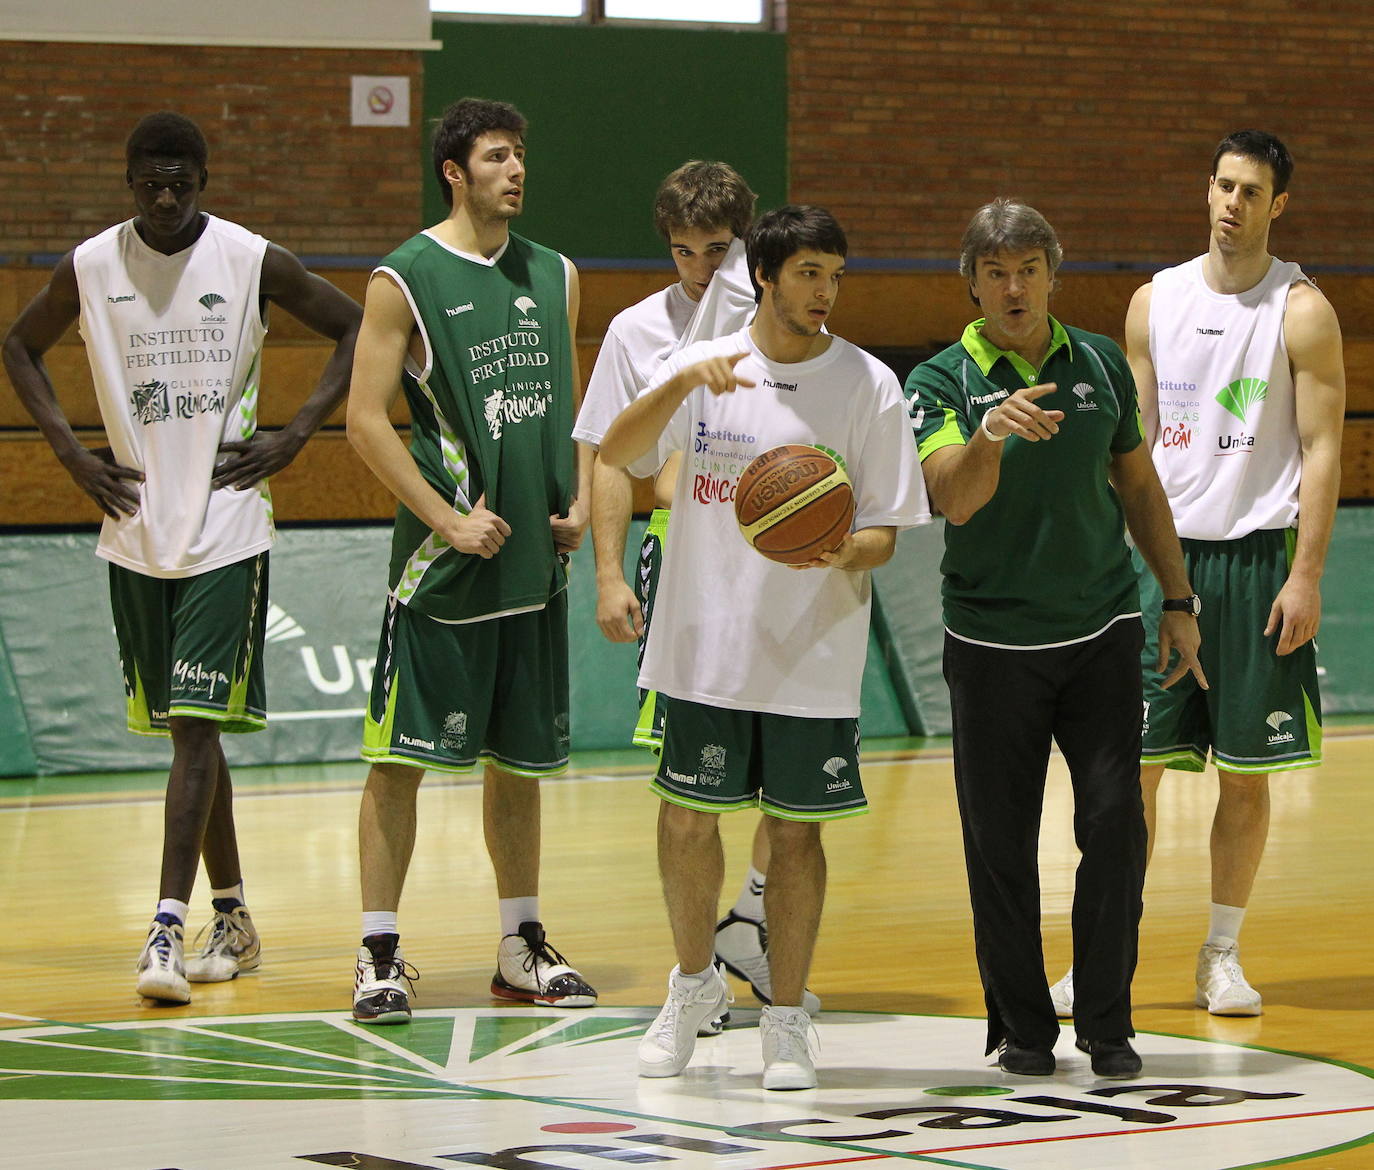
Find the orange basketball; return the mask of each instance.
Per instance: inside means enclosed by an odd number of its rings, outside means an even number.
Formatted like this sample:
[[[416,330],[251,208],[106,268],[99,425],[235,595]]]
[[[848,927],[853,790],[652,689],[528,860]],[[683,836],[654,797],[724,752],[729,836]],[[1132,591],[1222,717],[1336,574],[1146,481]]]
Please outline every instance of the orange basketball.
[[[740,476],[735,501],[736,517],[745,539],[766,558],[782,564],[804,564],[837,547],[851,528],[855,509],[853,491],[844,469],[830,453],[812,446],[791,444],[768,450],[751,461]]]

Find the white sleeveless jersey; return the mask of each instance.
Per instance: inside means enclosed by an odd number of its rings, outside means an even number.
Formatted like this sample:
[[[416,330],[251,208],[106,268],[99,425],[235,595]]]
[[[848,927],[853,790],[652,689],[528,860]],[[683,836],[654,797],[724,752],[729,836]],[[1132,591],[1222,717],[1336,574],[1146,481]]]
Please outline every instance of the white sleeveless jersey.
[[[1296,526],[1302,454],[1296,420],[1294,387],[1283,331],[1287,296],[1293,284],[1307,279],[1298,265],[1273,259],[1265,278],[1242,294],[1219,294],[1208,287],[1203,276],[1203,256],[1154,276],[1149,321],[1150,350],[1157,383],[1156,396],[1141,386],[1142,421],[1151,442],[1153,460],[1169,500],[1179,536],[1207,540],[1233,540],[1255,531]]]
[[[255,432],[261,352],[266,330],[258,295],[267,240],[232,223],[208,215],[205,230],[192,246],[168,257],[144,244],[130,219],[84,242],[74,252],[80,296],[79,329],[84,340],[106,433],[118,463],[144,471],[139,513],[119,520],[105,518],[97,553],[116,564],[153,577],[174,578],[196,575],[265,551],[273,541],[270,496],[265,482],[246,490],[210,489],[220,443],[248,438]]]

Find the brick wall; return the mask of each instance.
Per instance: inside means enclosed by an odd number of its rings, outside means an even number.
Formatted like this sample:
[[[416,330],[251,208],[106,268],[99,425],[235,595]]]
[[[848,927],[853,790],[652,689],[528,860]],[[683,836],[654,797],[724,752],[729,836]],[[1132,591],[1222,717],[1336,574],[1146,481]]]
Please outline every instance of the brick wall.
[[[1374,138],[1368,131],[1374,100],[1374,6],[1347,0],[1257,0],[1240,6],[1208,0],[1189,5],[1146,0],[1060,0],[1017,7],[957,0],[789,0],[791,198],[828,204],[851,232],[852,245],[863,256],[950,258],[972,210],[996,195],[1016,195],[1038,206],[1058,228],[1069,260],[1124,262],[1175,261],[1202,250],[1206,239],[1204,192],[1213,147],[1226,132],[1251,125],[1270,130],[1286,140],[1297,161],[1289,208],[1272,235],[1276,252],[1310,265],[1374,265],[1366,216],[1374,201]]]
[[[141,115],[172,107],[196,120],[210,141],[209,182],[203,208],[243,224],[298,252],[373,256],[385,253],[419,226],[422,175],[418,148],[422,77],[420,52],[115,45],[0,41],[6,98],[0,105],[0,257],[60,252],[133,212],[124,177],[123,141]],[[365,128],[350,126],[350,74],[409,75],[412,93],[411,127]]]

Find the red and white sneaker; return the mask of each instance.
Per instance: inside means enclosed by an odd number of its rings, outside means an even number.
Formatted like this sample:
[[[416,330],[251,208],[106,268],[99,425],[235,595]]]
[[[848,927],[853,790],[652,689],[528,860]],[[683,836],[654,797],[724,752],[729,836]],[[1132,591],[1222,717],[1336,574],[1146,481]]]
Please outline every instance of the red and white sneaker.
[[[490,993],[497,998],[574,1008],[595,1006],[598,994],[547,940],[541,922],[530,921],[521,924],[517,933],[503,936],[498,951],[498,969],[492,980]]]

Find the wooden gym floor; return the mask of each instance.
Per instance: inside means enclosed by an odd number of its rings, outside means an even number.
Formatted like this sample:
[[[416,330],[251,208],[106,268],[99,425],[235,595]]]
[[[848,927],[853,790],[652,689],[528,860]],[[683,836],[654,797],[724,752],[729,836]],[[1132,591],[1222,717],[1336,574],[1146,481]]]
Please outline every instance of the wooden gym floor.
[[[236,809],[249,901],[265,943],[262,972],[227,984],[193,986],[194,1003],[178,1009],[144,1007],[133,992],[133,966],[154,902],[161,828],[161,776],[143,775],[0,782],[0,1034],[38,1022],[185,1021],[209,1017],[347,1011],[358,930],[356,815],[363,765],[335,764],[284,769],[242,769],[236,776]],[[1374,740],[1364,727],[1329,730],[1325,766],[1274,780],[1272,831],[1241,943],[1247,974],[1264,995],[1266,1014],[1254,1020],[1214,1018],[1192,1006],[1194,956],[1207,927],[1208,828],[1216,779],[1169,773],[1161,790],[1159,839],[1149,877],[1135,995],[1137,1030],[1297,1053],[1363,1067],[1374,1065],[1374,940],[1371,936]],[[830,889],[811,983],[829,1013],[866,1012],[981,1017],[951,771],[944,744],[915,742],[866,753],[864,777],[873,812],[826,828]],[[656,802],[646,791],[643,758],[580,759],[573,776],[544,786],[544,916],[552,941],[599,988],[601,1007],[657,1006],[672,959],[653,858]],[[493,883],[482,843],[479,786],[432,778],[421,792],[419,839],[400,918],[407,956],[420,970],[417,1008],[488,1008],[497,929]],[[1069,964],[1068,914],[1075,863],[1067,776],[1055,756],[1046,798],[1041,863],[1047,968],[1052,980]],[[742,876],[755,816],[725,817],[728,905]],[[1307,1164],[1347,1169],[1374,1166],[1374,1145],[1355,1144]],[[988,1079],[977,1027],[963,1053],[968,1077]],[[101,1165],[164,1166],[171,1162],[120,1161],[120,1138],[104,1135]],[[203,876],[193,903],[191,930],[208,916]],[[178,1167],[207,1165],[189,1133]],[[1361,1106],[1374,1111],[1374,1079]]]

